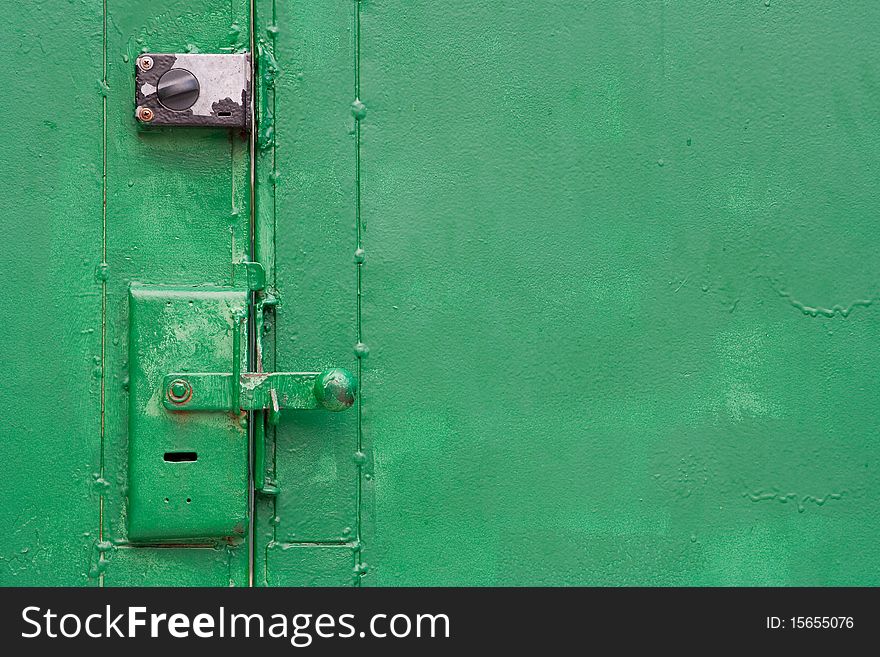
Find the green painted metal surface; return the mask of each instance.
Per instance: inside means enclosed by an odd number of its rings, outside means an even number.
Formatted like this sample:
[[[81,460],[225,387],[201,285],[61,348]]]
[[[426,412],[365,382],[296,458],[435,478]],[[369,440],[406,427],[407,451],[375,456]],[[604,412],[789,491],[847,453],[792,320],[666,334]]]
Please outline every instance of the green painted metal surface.
[[[369,581],[381,585],[512,584],[786,585],[880,583],[878,432],[877,212],[880,133],[880,6],[870,2],[612,2],[488,3],[370,0],[360,4],[360,97],[367,109],[361,125],[362,331],[371,356],[363,362],[362,418],[375,478],[374,527],[364,542]]]
[[[267,371],[320,371],[330,367],[342,367],[359,374],[354,345],[358,342],[357,267],[353,255],[357,246],[357,144],[351,104],[355,94],[355,1],[304,4],[256,2],[258,79],[265,85],[257,104],[261,111],[256,168],[257,259],[266,266],[268,288],[280,301],[268,318],[262,344]],[[255,585],[353,584],[356,580],[360,511],[359,472],[366,457],[358,448],[359,402],[350,411],[336,414],[285,413],[269,436],[267,476],[279,492],[275,496],[259,497],[256,504],[254,578]]]
[[[877,339],[876,185],[880,134],[880,8],[875,3],[693,2],[498,3],[369,0],[303,4],[255,0],[256,130],[253,255],[248,140],[223,129],[139,129],[132,115],[133,59],[139,51],[237,52],[248,49],[250,3],[108,0],[52,6],[25,5],[0,28],[4,62],[41,52],[26,81],[6,67],[0,132],[16,149],[4,159],[2,274],[13,294],[3,297],[7,416],[1,443],[7,471],[0,522],[10,529],[0,552],[0,584],[248,584],[248,541],[209,541],[197,547],[138,548],[127,537],[130,285],[265,287],[274,301],[257,321],[264,372],[315,372],[343,366],[362,384],[353,412],[282,414],[274,428],[256,411],[258,486],[254,517],[254,585],[647,584],[878,584]],[[242,264],[254,258],[266,269],[262,278]]]
[[[104,497],[104,536],[111,542],[127,546],[125,482],[128,456],[125,376],[128,368],[125,337],[129,324],[126,314],[128,289],[131,282],[153,285],[246,285],[237,263],[248,260],[250,199],[248,140],[240,134],[221,129],[140,128],[133,116],[134,58],[142,51],[173,52],[188,48],[204,52],[228,52],[248,49],[248,2],[244,0],[201,6],[177,0],[142,3],[108,0],[106,12],[107,110],[107,162],[106,259],[108,266],[106,313],[104,476],[110,487]],[[179,559],[191,570],[185,576],[194,584],[248,584],[248,558],[246,540],[233,545],[221,540],[214,547],[178,557],[168,552],[187,552],[189,548],[119,548],[109,553],[104,584],[177,584],[180,570],[157,565]]]
[[[0,304],[5,320],[0,330],[3,370],[9,384],[0,385],[0,400],[6,413],[0,431],[0,457],[3,467],[0,519],[5,535],[0,548],[0,584],[89,584],[88,573],[98,558],[101,440],[101,282],[96,276],[102,257],[102,52],[100,4],[74,4],[63,6],[63,20],[45,21],[46,6],[26,3],[0,24],[0,79],[8,89],[0,106],[0,129],[7,151],[0,163],[5,188],[0,195],[0,271],[5,282]],[[77,49],[68,50],[70,33],[80,34]],[[65,111],[49,99],[66,98]],[[19,70],[26,62],[31,70],[24,80]],[[42,54],[40,46],[56,53],[53,58]],[[43,65],[30,67],[35,58]]]

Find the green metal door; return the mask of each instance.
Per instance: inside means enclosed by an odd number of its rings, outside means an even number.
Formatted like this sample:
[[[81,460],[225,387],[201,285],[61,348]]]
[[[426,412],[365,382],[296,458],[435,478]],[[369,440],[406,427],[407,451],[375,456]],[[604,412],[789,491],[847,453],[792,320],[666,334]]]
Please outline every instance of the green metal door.
[[[878,489],[877,282],[880,266],[872,241],[877,227],[880,130],[880,9],[875,3],[771,2],[449,2],[366,0],[334,3],[258,3],[256,34],[281,71],[262,106],[263,146],[258,161],[259,220],[274,227],[273,282],[284,301],[271,334],[278,361],[321,353],[348,367],[357,356],[362,385],[357,418],[337,416],[333,426],[291,423],[279,427],[273,472],[281,493],[257,506],[257,542],[266,546],[265,571],[256,566],[258,584],[359,583],[376,585],[579,584],[877,584]]]
[[[352,0],[320,3],[96,0],[82,3],[24,4],[0,26],[4,192],[0,194],[4,324],[3,525],[0,584],[105,585],[880,584],[877,436],[878,259],[873,253],[880,143],[880,8],[869,2],[595,2],[500,3]],[[252,50],[255,133],[225,128],[149,126],[135,119],[135,62],[142,53],[244,53]],[[361,380],[355,407],[345,413],[272,413],[273,395],[252,372],[291,373],[281,406],[311,408],[313,374],[341,366]]]

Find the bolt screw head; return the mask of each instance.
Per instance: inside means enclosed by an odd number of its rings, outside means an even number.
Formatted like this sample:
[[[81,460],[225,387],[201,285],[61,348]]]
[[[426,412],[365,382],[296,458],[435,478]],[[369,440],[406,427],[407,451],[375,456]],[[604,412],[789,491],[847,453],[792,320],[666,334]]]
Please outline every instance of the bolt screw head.
[[[147,107],[138,107],[136,111],[136,118],[142,122],[149,122],[154,118],[154,114],[153,110]]]
[[[192,396],[192,387],[186,380],[178,379],[171,382],[168,389],[167,394],[168,399],[174,403],[180,404],[187,402]]]
[[[138,67],[143,71],[148,71],[153,68],[154,62],[152,58],[148,56],[143,56],[137,59],[137,63]]]

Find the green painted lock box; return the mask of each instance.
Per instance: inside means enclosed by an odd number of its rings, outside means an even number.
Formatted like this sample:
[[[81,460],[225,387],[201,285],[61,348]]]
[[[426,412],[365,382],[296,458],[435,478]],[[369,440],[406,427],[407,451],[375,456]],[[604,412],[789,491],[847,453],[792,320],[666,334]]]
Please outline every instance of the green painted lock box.
[[[223,372],[232,370],[234,359],[244,366],[242,319],[246,317],[248,297],[246,290],[131,286],[130,293],[129,385],[130,389],[129,430],[128,539],[134,542],[191,542],[203,539],[244,535],[247,522],[247,432],[239,414],[224,411],[174,412],[163,405],[164,400],[183,403],[191,398],[194,390],[184,381],[165,382],[167,372]]]

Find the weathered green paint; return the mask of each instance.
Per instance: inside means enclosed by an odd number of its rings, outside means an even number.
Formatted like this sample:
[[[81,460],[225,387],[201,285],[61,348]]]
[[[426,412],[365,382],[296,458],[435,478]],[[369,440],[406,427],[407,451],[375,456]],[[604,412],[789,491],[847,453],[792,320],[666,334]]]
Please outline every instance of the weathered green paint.
[[[131,547],[126,528],[129,401],[129,288],[132,283],[183,286],[232,284],[237,273],[234,263],[248,260],[249,163],[247,138],[223,129],[139,128],[133,114],[135,56],[144,50],[223,52],[247,50],[249,34],[249,2],[195,3],[179,0],[87,0],[74,3],[26,3],[3,22],[0,52],[5,63],[0,78],[6,87],[0,131],[10,148],[3,165],[8,188],[1,194],[4,255],[0,260],[7,290],[3,308],[11,331],[3,337],[5,371],[18,382],[16,388],[2,386],[0,397],[11,410],[2,432],[4,499],[0,520],[9,531],[0,551],[0,584],[122,585],[127,584],[247,585],[248,555],[243,543],[198,549]],[[10,403],[28,389],[32,404]]]
[[[368,0],[302,4],[257,0],[256,255],[267,277],[247,276],[249,199],[248,142],[224,130],[139,129],[132,115],[133,58],[139,52],[244,50],[249,37],[247,0],[206,5],[178,0],[107,0],[106,46],[100,1],[52,7],[25,5],[0,29],[4,59],[18,61],[29,47],[41,61],[24,82],[15,68],[4,69],[3,135],[18,147],[5,160],[3,280],[19,294],[5,296],[6,401],[3,457],[11,464],[1,522],[12,529],[0,553],[0,583],[246,584],[248,555],[241,545],[159,549],[130,546],[125,528],[128,443],[128,292],[130,284],[266,287],[266,317],[259,321],[264,372],[315,372],[342,366],[356,373],[362,385],[354,412],[282,414],[262,453],[265,413],[257,412],[257,481],[268,494],[256,499],[254,584],[880,584],[877,431],[878,268],[874,247],[880,143],[880,6],[867,2],[608,2],[493,3]],[[47,402],[22,406],[20,392],[46,389]]]

